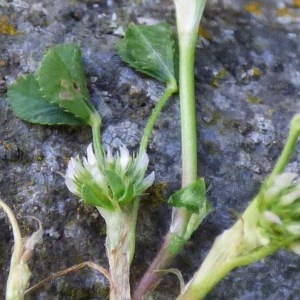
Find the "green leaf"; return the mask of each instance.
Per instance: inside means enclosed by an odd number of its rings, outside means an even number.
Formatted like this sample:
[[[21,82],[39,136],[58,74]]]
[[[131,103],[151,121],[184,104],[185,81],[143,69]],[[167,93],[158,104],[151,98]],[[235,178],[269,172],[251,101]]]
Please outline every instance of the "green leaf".
[[[169,24],[164,22],[159,24],[150,26],[130,24],[126,32],[125,38],[117,44],[117,50],[122,59],[135,69],[165,83],[176,82],[175,77],[175,62],[174,58],[175,46],[175,41],[173,32]]]
[[[109,184],[111,190],[113,194],[114,199],[118,201],[123,197],[125,191],[125,187],[121,178],[115,172],[110,170],[106,170],[106,174]]]
[[[120,200],[119,198],[119,202],[121,205],[125,205],[129,203],[134,197],[134,189],[132,184],[130,183],[128,184],[127,185],[123,196]]]
[[[95,190],[93,186],[90,184],[84,184],[82,187],[81,192],[82,198],[85,204],[95,206],[101,207],[110,211],[114,211],[115,209],[113,204],[112,203],[99,189]]]
[[[176,207],[184,207],[194,213],[197,213],[202,210],[203,206],[207,206],[206,189],[205,183],[203,178],[200,178],[200,179],[176,192],[169,198],[168,203],[173,206]]]
[[[90,124],[91,116],[94,110],[93,106],[90,100],[89,94],[86,85],[86,81],[81,59],[81,53],[79,47],[74,44],[62,44],[50,48],[42,60],[38,75],[38,79],[42,92],[47,99],[51,99],[51,102],[57,104],[62,107],[67,111],[81,118],[85,123]]]
[[[9,86],[7,94],[9,103],[15,115],[22,119],[32,123],[36,123],[44,125],[58,125],[62,124],[73,125],[81,125],[85,123],[83,121],[72,114],[65,112],[64,109],[55,104],[51,103],[43,97],[42,93],[41,93],[39,84],[36,79],[33,75],[29,75],[18,78],[16,82],[10,86]]]

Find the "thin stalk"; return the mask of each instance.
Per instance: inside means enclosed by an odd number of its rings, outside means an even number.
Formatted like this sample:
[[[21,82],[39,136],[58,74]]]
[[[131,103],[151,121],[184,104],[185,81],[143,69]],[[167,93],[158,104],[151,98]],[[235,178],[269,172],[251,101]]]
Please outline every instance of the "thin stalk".
[[[179,64],[180,99],[181,119],[182,151],[182,188],[197,180],[197,144],[196,121],[195,96],[194,85],[194,65],[195,47],[197,39],[197,29],[186,35],[179,33],[179,53],[180,57]],[[135,291],[133,297],[136,300],[142,300],[146,294],[152,291],[160,282],[164,274],[159,270],[166,269],[171,262],[181,250],[188,238],[186,232],[189,221],[191,216],[191,212],[184,208],[174,208],[172,214],[172,221],[170,229],[166,236],[161,249],[142,278]]]
[[[169,99],[177,90],[177,85],[175,81],[169,82],[164,93],[154,108],[152,112],[145,128],[144,132],[140,146],[139,153],[141,154],[146,151],[154,125],[160,114],[163,108]]]
[[[194,182],[197,178],[197,141],[196,118],[195,100],[194,81],[194,62],[196,39],[195,35],[184,35],[179,40],[180,62],[179,74],[180,82],[180,99],[181,121],[182,151],[182,187]]]
[[[104,154],[102,142],[101,137],[101,130],[102,120],[100,116],[97,112],[94,112],[94,113],[91,118],[91,126],[92,130],[93,144],[96,158],[100,164],[104,164],[105,159],[104,158]]]
[[[197,39],[197,35],[193,34],[188,34],[179,36],[179,50],[180,56],[179,67],[180,89],[180,100],[181,122],[182,158],[182,188],[192,183],[197,180],[197,171],[198,167],[197,158],[197,135],[196,116],[195,99],[194,72],[195,47]],[[172,215],[172,220],[170,230],[173,233],[177,236],[182,237],[185,235],[186,229],[191,216],[191,212],[184,208],[173,208]],[[182,249],[178,249],[179,252]]]
[[[135,251],[136,230],[136,225],[137,221],[140,199],[139,197],[134,200],[133,201],[132,206],[130,210],[131,211],[130,226],[130,230],[129,235],[130,235],[129,239],[132,241],[131,244],[131,251],[130,264],[131,264]]]
[[[134,300],[138,300],[147,299],[147,294],[154,290],[160,282],[165,273],[160,271],[163,270],[171,263],[175,256],[179,253],[183,246],[184,242],[169,231],[165,238],[165,240],[160,250],[146,272],[143,276],[134,292],[133,297]]]
[[[283,172],[290,160],[292,155],[294,154],[299,137],[300,133],[300,114],[298,114],[292,119],[289,133],[287,141],[281,154],[279,158],[268,179],[269,180],[271,180],[274,176],[278,175]]]

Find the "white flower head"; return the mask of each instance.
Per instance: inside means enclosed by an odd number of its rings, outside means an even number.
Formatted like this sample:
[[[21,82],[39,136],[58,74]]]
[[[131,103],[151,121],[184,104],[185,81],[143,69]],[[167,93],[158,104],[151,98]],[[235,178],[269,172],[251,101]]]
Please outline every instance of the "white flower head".
[[[259,225],[270,238],[271,242],[278,243],[284,243],[284,241],[299,241],[300,237],[300,182],[296,173],[283,173],[268,181],[267,180],[265,185],[262,189],[258,197],[259,201],[258,204],[260,212]]]
[[[149,161],[148,155],[145,153],[140,156],[131,156],[128,149],[125,145],[121,145],[118,152],[114,155],[108,146],[105,161],[101,163],[98,162],[93,150],[92,143],[87,148],[87,156],[81,160],[79,157],[71,158],[65,176],[65,183],[70,191],[83,199],[85,203],[106,208],[110,210],[114,209],[117,204],[127,204],[135,198],[143,194],[143,192],[153,184],[155,176],[153,171],[149,176],[145,176]]]
[[[92,143],[87,148],[87,157],[85,157],[81,160],[79,157],[73,158],[69,161],[68,167],[65,176],[65,183],[69,190],[76,195],[82,198],[85,203],[98,206],[103,206],[108,209],[112,210],[114,206],[110,203],[109,194],[109,190],[106,179],[100,167],[99,166],[92,148]]]
[[[154,171],[149,175],[145,177],[149,162],[148,154],[144,153],[137,156],[135,155],[130,155],[128,148],[123,144],[121,144],[117,153],[113,156],[109,147],[107,153],[107,160],[109,163],[107,167],[111,173],[112,170],[115,175],[110,174],[110,175],[114,181],[122,181],[124,188],[124,192],[133,189],[133,197],[136,197],[140,195],[148,188],[153,184],[155,176]],[[111,179],[111,184],[113,184],[112,181]]]

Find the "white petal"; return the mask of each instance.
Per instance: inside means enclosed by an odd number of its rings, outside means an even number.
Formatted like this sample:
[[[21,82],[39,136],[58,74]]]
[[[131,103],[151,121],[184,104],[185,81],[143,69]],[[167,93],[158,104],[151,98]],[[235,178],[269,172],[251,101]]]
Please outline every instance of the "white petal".
[[[298,175],[295,173],[283,173],[275,177],[273,185],[277,187],[277,188],[281,190],[288,187],[292,184],[293,180],[297,178]]]
[[[65,183],[67,187],[73,194],[78,195],[79,195],[79,190],[77,186],[73,180],[69,177],[65,177]]]
[[[94,165],[96,164],[96,160],[93,149],[92,144],[93,143],[90,143],[87,148],[87,160],[90,165]]]
[[[93,166],[91,165],[90,165],[87,159],[88,158],[83,157],[83,165],[85,169],[89,169],[89,168]]]
[[[300,224],[298,223],[293,223],[286,226],[287,231],[294,235],[299,236],[300,236]]]
[[[143,189],[144,190],[148,189],[154,182],[155,178],[155,173],[154,171],[146,177],[144,179],[141,184],[141,185]]]
[[[140,158],[139,158],[137,163],[136,168],[138,172],[141,171],[145,172],[146,168],[147,169],[149,162],[149,158],[147,154],[147,153],[144,152]]]
[[[282,222],[279,216],[270,211],[265,211],[263,215],[264,215],[265,218],[268,222],[278,224],[282,224]]]
[[[128,150],[126,146],[122,144],[121,143],[120,150],[120,165],[122,170],[125,171],[126,171],[129,164],[131,160],[131,158]]]
[[[109,164],[111,164],[115,161],[114,160],[111,149],[108,145],[106,152],[107,152],[106,159]]]
[[[76,177],[80,176],[80,173],[81,175],[84,169],[80,161],[79,162],[79,158],[71,158],[71,167],[73,171],[74,176]]]
[[[73,160],[69,161],[65,176],[66,177],[73,179],[75,179],[74,172],[74,167],[72,161]]]
[[[89,169],[89,171],[91,175],[92,176],[94,181],[101,187],[106,183],[105,177],[100,170],[96,167],[93,167]]]
[[[298,255],[300,255],[300,243],[294,243],[290,245],[290,249],[295,253]]]
[[[296,190],[292,192],[282,197],[281,196],[280,203],[283,205],[289,205],[293,203],[293,202],[299,198],[300,198],[300,190]]]
[[[270,237],[262,230],[258,230],[257,233],[257,240],[259,245],[268,246],[266,245],[270,244]]]

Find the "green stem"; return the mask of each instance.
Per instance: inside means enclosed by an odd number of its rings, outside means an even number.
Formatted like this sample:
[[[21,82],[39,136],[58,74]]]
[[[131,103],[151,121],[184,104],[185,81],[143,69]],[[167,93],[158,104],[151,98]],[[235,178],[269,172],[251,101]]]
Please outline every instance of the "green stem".
[[[129,233],[131,242],[131,247],[132,245],[131,251],[130,264],[131,264],[135,251],[136,230],[136,226],[140,199],[139,197],[135,199],[134,198],[132,205],[131,209],[130,207],[131,214],[131,218],[130,231]]]
[[[194,67],[195,47],[197,39],[197,33],[198,23],[193,31],[185,34],[178,32],[179,38],[179,53],[180,57],[179,64],[180,101],[181,117],[182,151],[182,188],[197,180],[197,143],[196,120],[195,98],[194,85]],[[138,300],[143,299],[145,295],[155,288],[159,283],[163,277],[163,273],[158,271],[166,268],[181,250],[192,233],[187,234],[187,229],[192,213],[184,208],[174,208],[172,214],[172,220],[170,229],[166,237],[161,249],[144,275],[134,293],[133,299]]]
[[[288,138],[283,150],[273,170],[268,179],[269,180],[271,180],[274,176],[278,175],[283,172],[290,160],[294,152],[299,138],[300,132],[300,114],[298,114],[292,119]]]
[[[195,47],[197,39],[197,35],[193,34],[179,35],[179,51],[180,55],[179,66],[180,90],[181,129],[182,149],[182,188],[192,183],[197,180],[197,137],[196,118],[194,76],[194,69]],[[170,231],[181,237],[185,234],[186,228],[191,216],[191,212],[184,208],[173,208],[171,228]]]
[[[141,154],[146,151],[154,125],[160,114],[163,108],[167,102],[170,97],[177,91],[177,85],[175,81],[169,82],[164,93],[154,108],[148,121],[143,135],[142,140],[140,145],[139,154]]]
[[[93,143],[95,154],[96,157],[99,163],[103,165],[105,160],[104,157],[104,152],[101,137],[101,130],[102,120],[100,116],[97,112],[94,112],[94,113],[91,118],[91,125],[92,131]]]
[[[179,37],[180,66],[179,67],[180,89],[180,99],[181,121],[182,151],[182,187],[183,187],[193,182],[197,179],[197,142],[196,119],[195,99],[194,82],[194,61],[196,40],[196,36],[192,34]]]

